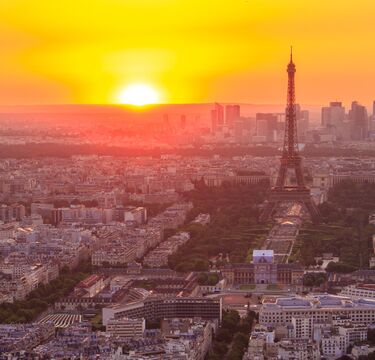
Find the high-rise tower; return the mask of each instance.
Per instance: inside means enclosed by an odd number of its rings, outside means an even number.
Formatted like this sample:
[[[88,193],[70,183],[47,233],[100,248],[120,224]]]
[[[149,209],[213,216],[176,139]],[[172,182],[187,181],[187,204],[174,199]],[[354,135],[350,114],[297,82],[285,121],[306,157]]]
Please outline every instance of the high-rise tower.
[[[287,105],[285,127],[284,142],[279,171],[276,184],[271,190],[268,201],[261,216],[261,220],[264,221],[270,218],[272,213],[279,203],[287,201],[294,201],[303,203],[308,211],[313,222],[318,222],[320,217],[319,212],[310,194],[310,189],[305,184],[302,169],[302,159],[299,153],[297,137],[297,124],[295,100],[295,80],[294,80],[296,69],[291,52],[290,57],[290,61],[287,67],[288,79]],[[296,181],[296,185],[286,185],[288,168],[294,170]]]
[[[233,128],[236,121],[238,121],[240,118],[240,106],[238,105],[227,105],[225,108],[225,120],[226,124],[229,128]]]

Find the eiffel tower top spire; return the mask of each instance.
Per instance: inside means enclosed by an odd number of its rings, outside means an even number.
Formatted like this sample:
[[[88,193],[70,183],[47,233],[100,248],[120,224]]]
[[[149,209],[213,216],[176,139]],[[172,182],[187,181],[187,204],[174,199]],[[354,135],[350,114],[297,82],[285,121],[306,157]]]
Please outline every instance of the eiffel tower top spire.
[[[291,45],[290,50],[290,63],[294,62],[293,61],[293,48]]]

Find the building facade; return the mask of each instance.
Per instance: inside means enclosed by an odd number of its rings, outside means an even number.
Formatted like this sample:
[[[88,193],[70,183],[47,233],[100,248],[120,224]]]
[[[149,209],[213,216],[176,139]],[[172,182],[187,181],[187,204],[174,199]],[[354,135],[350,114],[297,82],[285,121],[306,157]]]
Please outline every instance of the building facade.
[[[274,255],[272,250],[254,250],[253,255],[253,263],[239,263],[229,264],[222,268],[221,271],[224,278],[229,286],[252,284],[274,284],[297,285],[301,285],[304,272],[303,268],[299,265],[295,264],[278,264],[274,262]]]
[[[344,317],[354,324],[370,324],[375,322],[375,300],[369,299],[350,300],[344,297],[328,295],[317,295],[308,297],[301,297],[269,299],[264,300],[259,313],[259,323],[265,325],[273,326],[284,325],[292,325],[292,318],[302,316],[311,318],[314,323],[332,322],[336,318]]]
[[[136,302],[125,304],[119,304],[109,307],[103,309],[103,325],[107,325],[108,321],[112,319],[117,319],[125,317],[134,318],[145,318],[151,320],[166,318],[190,318],[199,317],[203,319],[217,319],[221,322],[222,312],[222,300],[200,297],[178,297],[176,298],[149,298]]]
[[[120,319],[113,319],[108,321],[106,328],[106,332],[114,336],[122,338],[138,338],[143,337],[145,330],[146,323],[144,318],[136,319],[122,318]]]

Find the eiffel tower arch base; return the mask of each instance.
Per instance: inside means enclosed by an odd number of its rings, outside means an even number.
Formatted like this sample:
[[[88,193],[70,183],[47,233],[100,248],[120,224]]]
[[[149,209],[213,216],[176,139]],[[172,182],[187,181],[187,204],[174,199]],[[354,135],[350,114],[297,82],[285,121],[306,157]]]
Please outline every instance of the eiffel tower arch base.
[[[298,202],[304,205],[310,216],[312,223],[318,223],[321,221],[319,211],[310,194],[309,189],[305,189],[301,190],[297,188],[294,189],[286,190],[278,190],[272,189],[268,200],[262,213],[260,219],[261,222],[265,222],[271,218],[273,213],[278,207],[281,203],[288,202]]]

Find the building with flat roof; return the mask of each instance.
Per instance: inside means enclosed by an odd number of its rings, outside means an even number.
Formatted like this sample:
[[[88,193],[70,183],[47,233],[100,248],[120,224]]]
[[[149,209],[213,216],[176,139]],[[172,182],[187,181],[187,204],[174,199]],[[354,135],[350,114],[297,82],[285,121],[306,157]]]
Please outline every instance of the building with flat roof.
[[[122,338],[138,338],[143,337],[145,330],[145,325],[146,323],[144,318],[136,319],[124,318],[119,319],[115,319],[109,320],[106,326],[106,332],[114,336]]]
[[[370,324],[375,322],[375,300],[369,299],[364,299],[352,300],[346,297],[327,295],[311,295],[313,296],[284,298],[265,298],[259,313],[259,320],[260,324],[275,326],[280,325],[287,325],[292,324],[293,317],[298,317],[303,316],[312,318],[314,322],[331,322],[336,318],[344,316],[350,321],[355,324]]]
[[[319,348],[319,344],[313,342],[308,340],[297,340],[285,340],[281,341],[278,345],[278,358],[285,360],[293,360],[297,359],[310,360],[320,360],[321,359]]]
[[[343,287],[339,295],[349,297],[352,299],[368,298],[375,299],[375,284],[352,284],[354,285],[349,285],[345,287]]]
[[[153,297],[145,291],[144,298],[140,300],[123,304],[118,304],[108,307],[104,307],[102,310],[103,325],[107,325],[110,319],[117,319],[125,317],[132,318],[144,318],[147,320],[155,320],[165,318],[192,318],[197,317],[208,320],[213,320],[218,319],[221,323],[222,313],[222,298],[216,299],[202,297],[181,297],[165,298]]]

